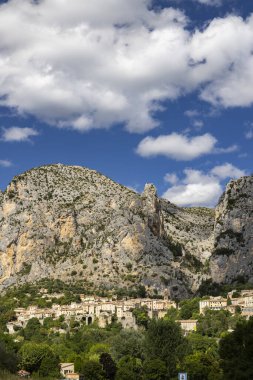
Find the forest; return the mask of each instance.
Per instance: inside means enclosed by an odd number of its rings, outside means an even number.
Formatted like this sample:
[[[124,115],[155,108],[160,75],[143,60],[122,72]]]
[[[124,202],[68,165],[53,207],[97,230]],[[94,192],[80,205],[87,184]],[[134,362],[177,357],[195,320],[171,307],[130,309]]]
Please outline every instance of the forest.
[[[240,310],[233,316],[227,311],[208,311],[203,315],[199,315],[199,297],[179,302],[177,309],[170,309],[163,319],[150,319],[145,307],[134,310],[139,330],[122,329],[116,318],[104,329],[99,328],[96,322],[88,326],[73,320],[67,326],[63,315],[56,320],[46,318],[42,326],[37,318],[30,319],[25,328],[17,329],[14,335],[8,335],[5,323],[15,317],[14,308],[21,305],[25,306],[36,303],[36,289],[25,287],[10,291],[0,298],[0,379],[15,380],[17,370],[24,369],[30,372],[33,380],[42,379],[52,380],[61,379],[59,368],[59,363],[66,362],[74,363],[75,371],[84,375],[85,380],[102,380],[106,379],[119,380],[177,380],[179,372],[187,372],[190,380],[247,380],[253,378],[253,317],[247,321],[240,315]],[[197,330],[185,335],[176,321],[180,319],[198,319]],[[70,292],[65,292],[65,302],[79,298]],[[54,327],[61,327],[66,329],[66,335],[55,331]]]

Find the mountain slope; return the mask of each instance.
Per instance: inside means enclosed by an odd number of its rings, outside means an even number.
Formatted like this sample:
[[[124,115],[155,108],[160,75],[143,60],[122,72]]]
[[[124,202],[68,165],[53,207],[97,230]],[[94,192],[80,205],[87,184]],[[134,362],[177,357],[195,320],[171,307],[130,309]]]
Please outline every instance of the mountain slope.
[[[33,282],[43,278],[60,279],[65,282],[80,281],[92,283],[94,288],[102,287],[111,288],[143,284],[151,290],[169,288],[174,297],[179,297],[196,291],[202,282],[213,276],[216,281],[223,281],[224,277],[219,277],[215,272],[220,270],[220,261],[215,258],[214,236],[217,241],[219,214],[223,218],[226,213],[217,211],[215,221],[214,210],[203,208],[180,208],[156,196],[156,188],[152,185],[147,185],[141,195],[115,182],[95,171],[80,167],[57,165],[50,165],[31,170],[14,178],[4,193],[0,193],[0,287],[3,288],[16,283]],[[247,189],[248,194],[252,204],[252,193]],[[240,271],[239,266],[229,280]],[[249,239],[249,230],[243,239]]]

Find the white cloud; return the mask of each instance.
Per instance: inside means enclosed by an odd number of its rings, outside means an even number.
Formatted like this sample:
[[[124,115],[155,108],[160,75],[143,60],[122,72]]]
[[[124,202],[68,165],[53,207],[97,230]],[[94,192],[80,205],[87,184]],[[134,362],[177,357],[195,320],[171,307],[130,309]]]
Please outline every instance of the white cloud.
[[[14,127],[15,126],[8,128],[3,128],[3,133],[0,139],[6,142],[17,142],[30,141],[30,137],[37,136],[38,134],[38,132],[32,128],[26,128]]]
[[[213,151],[217,141],[212,135],[208,134],[203,134],[205,135],[190,138],[184,135],[173,133],[169,135],[162,135],[156,138],[151,137],[147,137],[142,140],[139,144],[137,148],[137,152],[140,156],[145,157],[152,157],[162,155],[172,159],[185,161],[194,159],[205,154],[207,154]]]
[[[205,174],[203,171],[188,169],[184,169],[184,178],[177,184],[169,188],[163,195],[163,197],[180,206],[204,206],[211,207],[215,205],[223,191],[223,187],[221,181],[228,178],[237,178],[246,174],[245,171],[241,170],[229,163],[225,163],[224,165],[217,166]]]
[[[177,49],[177,45],[184,45],[187,32],[183,29],[187,19],[182,12],[169,8],[157,13],[149,9],[150,0],[102,0],[68,2],[68,0],[46,0],[36,4],[30,1],[11,0],[0,8],[0,46],[1,50],[0,69],[0,95],[5,96],[1,99],[0,104],[18,108],[19,112],[27,112],[61,127],[70,127],[83,132],[93,128],[105,128],[116,123],[124,123],[129,131],[140,132],[154,128],[157,124],[152,115],[159,107],[158,102],[167,98],[173,99],[178,96],[180,90],[173,79],[181,73],[176,67],[187,65],[186,51]],[[164,75],[168,77],[164,87]]]
[[[200,112],[199,114],[199,111],[195,110],[186,110],[184,113],[186,116],[190,118],[194,117],[199,116]]]
[[[253,80],[253,59],[251,54],[253,43],[253,15],[244,21],[241,17],[230,15],[225,18],[214,19],[202,33],[197,31],[193,37],[192,42],[191,52],[195,62],[206,62],[196,67],[196,72],[199,76],[199,80],[209,77],[210,83],[205,86],[201,92],[201,98],[209,102],[215,106],[231,107],[240,106],[238,107],[249,106],[253,103],[253,90],[251,84]]]
[[[234,151],[236,146],[225,148],[216,148],[217,141],[215,137],[208,133],[201,135],[193,137],[189,137],[186,135],[175,133],[173,133],[169,135],[162,135],[155,138],[149,136],[143,139],[139,144],[136,151],[140,156],[145,157],[153,157],[161,155],[180,161],[185,161],[192,160],[206,154],[219,153],[228,153]]]
[[[0,160],[0,166],[3,167],[7,168],[11,166],[12,166],[12,162],[8,160]]]
[[[238,151],[239,147],[239,146],[235,144],[233,145],[232,145],[226,148],[216,148],[214,152],[215,153],[219,154],[222,153],[230,153]]]
[[[211,170],[211,174],[221,179],[232,178],[237,178],[246,175],[245,171],[238,168],[229,163],[225,163],[225,164],[218,166],[216,166]]]
[[[211,104],[225,107],[250,106],[253,102],[253,16],[246,19],[233,15],[215,19],[199,30],[188,28],[187,19],[184,13],[171,7],[156,11],[150,8],[151,0],[74,0],[46,0],[42,1],[18,0],[10,0],[0,6],[0,105],[16,108],[17,112],[32,114],[49,123],[62,127],[85,131],[95,128],[107,128],[117,123],[123,123],[130,132],[142,132],[150,130],[158,125],[155,114],[165,99],[172,100],[192,91],[199,91],[201,98]],[[198,0],[210,4],[215,1]]]
[[[179,181],[178,176],[174,173],[167,173],[164,177],[164,181],[170,183],[170,184],[174,185]]]
[[[187,169],[184,171],[185,177],[179,185],[173,186],[166,191],[162,196],[167,199],[171,202],[176,204],[180,206],[213,206],[222,192],[222,188],[219,181],[217,177],[212,176],[204,174],[203,172],[191,169]]]
[[[202,129],[202,128],[204,125],[203,121],[199,120],[194,120],[193,122],[193,126],[194,126],[196,130],[198,130]]]

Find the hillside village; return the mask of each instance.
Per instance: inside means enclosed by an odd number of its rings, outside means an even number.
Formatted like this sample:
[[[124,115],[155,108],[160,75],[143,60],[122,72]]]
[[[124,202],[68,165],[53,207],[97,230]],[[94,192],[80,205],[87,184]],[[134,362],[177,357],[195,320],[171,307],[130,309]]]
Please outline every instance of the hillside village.
[[[104,328],[112,322],[114,315],[117,319],[117,321],[121,323],[123,328],[130,328],[137,329],[136,319],[132,312],[135,309],[145,307],[147,310],[149,318],[161,318],[165,316],[168,310],[173,307],[176,308],[176,303],[165,297],[165,299],[154,299],[144,298],[117,300],[104,297],[98,297],[94,296],[90,297],[85,297],[84,295],[80,295],[80,303],[73,302],[69,305],[65,305],[53,304],[51,308],[40,308],[37,306],[29,306],[27,309],[23,308],[19,308],[15,309],[16,316],[16,320],[8,323],[7,327],[10,334],[15,333],[17,329],[26,327],[28,321],[33,318],[37,318],[42,325],[45,318],[51,318],[56,319],[64,315],[64,321],[68,324],[72,318],[76,321],[82,322],[87,325],[91,324],[96,320],[99,328]],[[50,296],[56,298],[62,297],[61,294],[55,294]],[[65,332],[65,330],[59,329],[59,332]]]
[[[10,334],[15,334],[20,328],[25,328],[29,320],[36,317],[42,325],[46,318],[51,318],[55,320],[62,317],[68,327],[71,320],[89,325],[96,321],[99,328],[104,328],[110,324],[115,318],[121,324],[123,329],[138,329],[138,325],[133,310],[138,309],[145,308],[150,319],[154,318],[159,319],[164,317],[171,308],[177,309],[178,307],[175,301],[170,300],[166,293],[164,299],[136,298],[119,300],[105,297],[87,296],[80,294],[80,303],[73,302],[69,305],[54,304],[49,308],[41,308],[37,306],[30,306],[27,308],[17,308],[14,310],[16,315],[15,320],[8,322],[6,326]],[[199,314],[204,314],[206,310],[228,310],[232,315],[239,313],[248,320],[253,314],[253,290],[243,290],[240,292],[232,291],[228,293],[226,298],[220,296],[205,298],[199,301]],[[191,319],[189,320],[178,320],[184,332],[195,331],[198,320]],[[42,297],[60,298],[63,294],[53,294],[49,295],[45,293]],[[54,327],[55,332],[66,333],[65,329]]]
[[[45,289],[40,289],[39,296],[51,305],[48,307],[39,307],[39,305],[31,305],[26,308],[20,306],[14,310],[15,316],[6,326],[10,336],[14,336],[15,342],[15,334],[22,329],[25,329],[29,321],[36,318],[40,322],[41,326],[46,325],[46,320],[50,319],[55,321],[60,320],[64,323],[65,327],[61,326],[57,326],[52,327],[52,333],[61,335],[70,332],[74,321],[79,325],[85,325],[87,326],[95,324],[98,328],[105,329],[116,321],[120,324],[123,330],[134,331],[143,330],[143,326],[138,323],[135,312],[137,310],[144,310],[150,320],[160,320],[164,318],[168,318],[169,313],[174,311],[178,312],[181,308],[182,303],[178,304],[169,298],[169,293],[165,291],[163,299],[159,298],[131,298],[126,297],[118,300],[116,296],[106,297],[79,295],[79,302],[72,302],[67,305],[62,305],[60,301],[65,293],[50,293]],[[227,293],[226,297],[219,296],[215,297],[204,297],[198,300],[199,311],[189,319],[176,319],[182,330],[184,336],[191,336],[188,334],[197,333],[199,324],[201,319],[208,311],[217,312],[229,312],[230,315],[235,316],[240,314],[243,318],[248,320],[253,314],[253,290],[244,290],[238,291],[234,290]],[[59,367],[62,378],[69,380],[81,380],[84,378],[75,370],[76,366],[73,362],[62,362]],[[30,373],[22,369],[18,373],[20,377],[30,376]],[[228,326],[228,332],[234,331]]]

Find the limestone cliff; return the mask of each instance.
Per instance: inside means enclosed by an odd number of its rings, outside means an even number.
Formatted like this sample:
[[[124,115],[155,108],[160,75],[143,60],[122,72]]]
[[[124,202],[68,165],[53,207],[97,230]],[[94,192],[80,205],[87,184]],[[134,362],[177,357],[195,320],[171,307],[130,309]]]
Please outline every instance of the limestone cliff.
[[[210,263],[212,279],[218,283],[228,283],[239,277],[251,282],[253,281],[253,176],[249,177],[244,177],[236,181],[232,181],[228,184],[225,192],[216,208],[215,217],[214,242],[214,247]]]
[[[60,279],[65,282],[80,281],[92,283],[94,288],[102,286],[108,288],[139,285],[144,284],[147,288],[161,290],[168,288],[174,296],[179,297],[196,291],[201,283],[212,276],[218,282],[229,281],[237,276],[247,267],[247,275],[251,277],[253,270],[250,266],[252,251],[251,223],[252,219],[252,177],[247,177],[230,184],[214,215],[214,210],[203,208],[179,208],[169,202],[158,198],[154,185],[147,185],[141,195],[115,182],[95,171],[80,167],[57,165],[50,165],[31,170],[14,178],[4,193],[0,193],[0,289],[16,283],[33,282],[43,278]],[[218,250],[222,247],[236,251],[229,255]],[[231,238],[224,233],[231,230],[236,234]],[[242,194],[235,199],[235,193]]]

